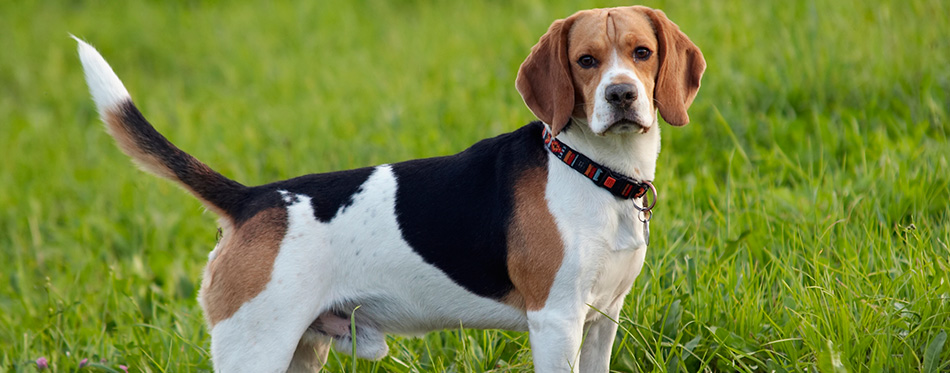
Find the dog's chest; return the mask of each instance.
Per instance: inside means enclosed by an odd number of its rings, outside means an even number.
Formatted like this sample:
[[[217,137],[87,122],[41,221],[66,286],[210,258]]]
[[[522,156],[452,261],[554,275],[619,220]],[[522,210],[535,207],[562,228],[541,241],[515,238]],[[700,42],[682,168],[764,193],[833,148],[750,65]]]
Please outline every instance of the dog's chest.
[[[622,201],[605,192],[591,188],[593,184],[578,173],[564,167],[551,167],[546,192],[549,206],[557,220],[558,229],[566,243],[565,269],[560,276],[561,283],[573,287],[579,282],[587,289],[581,297],[584,304],[589,304],[599,310],[605,310],[617,304],[629,290],[643,266],[646,250],[643,223],[637,219],[637,212],[631,200]],[[598,311],[592,310],[588,317],[599,315]]]
[[[546,193],[549,207],[557,222],[558,229],[567,242],[571,242],[582,251],[581,255],[599,256],[609,252],[632,251],[645,246],[644,224],[638,219],[638,212],[632,200],[619,200],[604,190],[598,190],[592,182],[572,169],[565,167],[550,167]],[[551,161],[558,166],[556,158]]]
[[[608,254],[594,281],[588,297],[588,303],[598,310],[588,312],[588,318],[597,318],[600,314],[599,310],[604,311],[619,304],[630,290],[634,281],[641,271],[647,249],[644,245],[638,249],[615,252]]]
[[[591,270],[597,274],[590,295],[590,304],[606,308],[623,301],[623,297],[629,292],[634,281],[641,271],[644,263],[648,242],[646,238],[645,223],[638,218],[639,211],[634,208],[633,201],[614,202],[608,203],[608,207],[603,210],[601,228],[601,239],[594,242],[601,242],[600,246],[590,248],[589,252],[599,265]]]

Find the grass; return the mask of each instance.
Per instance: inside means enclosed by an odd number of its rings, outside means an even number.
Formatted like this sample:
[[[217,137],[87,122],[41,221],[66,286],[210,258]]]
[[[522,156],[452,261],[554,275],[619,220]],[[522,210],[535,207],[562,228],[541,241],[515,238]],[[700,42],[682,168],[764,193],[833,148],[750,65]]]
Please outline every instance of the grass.
[[[0,11],[0,143],[0,305],[0,371],[36,371],[35,359],[45,356],[54,371],[76,371],[83,357],[98,364],[81,370],[173,372],[210,370],[207,331],[195,298],[202,267],[217,235],[213,216],[173,185],[136,170],[102,130],[86,90],[70,32],[95,44],[122,77],[140,108],[168,138],[223,173],[249,185],[297,175],[454,153],[480,139],[514,129],[533,119],[512,86],[517,67],[549,23],[578,9],[622,4],[592,1],[438,2],[367,0],[326,4],[307,2],[291,6],[268,2],[2,2]],[[950,370],[950,351],[945,342],[950,323],[950,37],[950,3],[939,0],[826,0],[779,2],[701,0],[687,3],[655,1],[703,50],[709,66],[686,128],[665,127],[656,183],[660,191],[646,267],[627,298],[611,365],[615,371],[939,371]],[[458,372],[533,371],[525,333],[460,329],[414,338],[390,337],[391,354],[379,362],[357,361],[355,370],[373,372],[448,371]],[[327,371],[353,371],[351,358],[333,352]]]

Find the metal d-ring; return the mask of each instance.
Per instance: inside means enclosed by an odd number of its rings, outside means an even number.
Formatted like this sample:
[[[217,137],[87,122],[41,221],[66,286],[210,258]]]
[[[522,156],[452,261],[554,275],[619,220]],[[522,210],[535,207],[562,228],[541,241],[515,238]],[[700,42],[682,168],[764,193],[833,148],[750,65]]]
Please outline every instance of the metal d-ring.
[[[638,220],[644,223],[648,223],[652,218],[652,211],[648,210],[642,210],[638,212]]]
[[[657,201],[658,197],[657,192],[653,184],[649,181],[642,182],[647,185],[650,192],[652,192],[652,201],[647,207],[647,200],[648,202],[647,194],[644,194],[643,199],[643,203],[644,207],[641,207],[634,203],[634,207],[638,210],[642,212],[646,213],[650,212],[655,205]],[[649,217],[646,218],[649,220]]]
[[[652,217],[652,210],[656,203],[658,198],[656,190],[652,183],[648,181],[642,182],[647,185],[653,196],[652,202],[647,206],[648,198],[647,193],[644,193],[642,202],[644,207],[640,207],[634,202],[634,206],[639,212],[637,217],[643,224],[643,233],[644,243],[648,246],[650,241],[649,222]]]

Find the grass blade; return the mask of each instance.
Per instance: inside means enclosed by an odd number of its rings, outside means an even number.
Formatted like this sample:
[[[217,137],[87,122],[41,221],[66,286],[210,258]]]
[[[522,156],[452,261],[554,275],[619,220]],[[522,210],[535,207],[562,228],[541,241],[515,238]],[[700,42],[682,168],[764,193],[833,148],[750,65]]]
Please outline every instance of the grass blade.
[[[351,346],[351,356],[352,360],[351,369],[352,372],[357,372],[357,355],[356,353],[357,349],[356,345],[357,341],[356,334],[356,328],[355,315],[356,311],[361,307],[357,305],[353,310],[350,316]]]
[[[924,353],[923,366],[921,371],[924,373],[937,373],[940,363],[939,359],[947,338],[946,330],[941,330],[928,345]]]

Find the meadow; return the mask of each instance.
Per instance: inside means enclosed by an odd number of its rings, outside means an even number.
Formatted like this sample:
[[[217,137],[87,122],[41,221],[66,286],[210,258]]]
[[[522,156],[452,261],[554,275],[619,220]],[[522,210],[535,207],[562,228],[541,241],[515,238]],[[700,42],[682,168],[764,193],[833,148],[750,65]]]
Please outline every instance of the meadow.
[[[124,81],[140,109],[168,138],[218,171],[245,184],[259,184],[294,176],[455,153],[480,139],[511,131],[534,119],[513,87],[517,67],[550,23],[579,9],[630,4],[608,1],[469,1],[364,0],[339,2],[199,1],[156,2],[64,1],[0,2],[0,189],[0,371],[33,372],[43,357],[52,371],[211,371],[207,329],[196,299],[202,268],[216,240],[216,218],[176,186],[137,170],[103,130],[85,86],[72,33],[96,46]],[[620,372],[734,371],[749,372],[937,372],[950,370],[950,140],[950,1],[936,0],[697,1],[644,1],[663,10],[704,52],[708,66],[687,127],[662,126],[663,142],[655,184],[659,190],[646,265],[625,302],[610,368]],[[328,372],[394,372],[533,372],[527,334],[459,328],[416,337],[389,337],[390,356],[373,363],[332,352]]]

